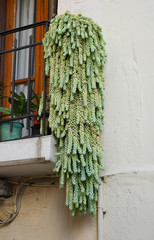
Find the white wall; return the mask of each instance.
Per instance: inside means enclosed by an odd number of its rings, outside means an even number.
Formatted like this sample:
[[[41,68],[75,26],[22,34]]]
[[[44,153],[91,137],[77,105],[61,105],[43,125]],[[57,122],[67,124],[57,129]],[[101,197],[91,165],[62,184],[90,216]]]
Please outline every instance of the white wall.
[[[103,162],[105,167],[104,175],[112,175],[105,178],[105,182],[103,187],[104,205],[107,211],[104,220],[104,240],[141,240],[145,239],[150,240],[154,240],[154,193],[153,189],[154,185],[154,109],[154,28],[154,0],[97,0],[93,1],[87,0],[59,0],[59,14],[63,13],[68,9],[73,13],[80,13],[93,18],[96,22],[102,26],[104,37],[107,43],[107,47],[108,61],[106,65],[106,70],[105,113],[105,124],[102,139],[105,149]]]

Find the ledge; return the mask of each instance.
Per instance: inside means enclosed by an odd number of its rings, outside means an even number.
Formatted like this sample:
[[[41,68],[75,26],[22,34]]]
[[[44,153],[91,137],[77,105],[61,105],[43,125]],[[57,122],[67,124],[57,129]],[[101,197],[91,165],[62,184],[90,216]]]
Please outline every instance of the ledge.
[[[44,137],[39,137],[19,140],[3,142],[0,143],[0,177],[6,177],[27,176],[49,174],[53,172],[53,170],[56,160],[55,154],[56,152],[55,142],[53,137],[51,136],[42,136]]]

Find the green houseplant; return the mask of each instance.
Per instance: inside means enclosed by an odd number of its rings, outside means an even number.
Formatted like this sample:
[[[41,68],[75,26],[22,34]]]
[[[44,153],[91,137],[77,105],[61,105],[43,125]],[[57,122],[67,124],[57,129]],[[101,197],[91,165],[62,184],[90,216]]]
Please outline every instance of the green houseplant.
[[[99,173],[103,168],[101,160],[103,148],[100,143],[99,133],[102,129],[103,121],[104,95],[104,65],[106,60],[105,45],[102,34],[101,29],[92,19],[85,17],[80,14],[76,16],[67,11],[65,14],[57,16],[51,20],[50,27],[43,40],[46,64],[46,74],[50,73],[50,78],[49,95],[50,99],[49,116],[49,124],[52,134],[56,138],[57,152],[57,161],[55,170],[60,176],[60,188],[66,186],[66,204],[72,212],[73,215],[89,212],[93,215],[96,215],[96,207],[98,188],[101,183]]]
[[[14,121],[13,124],[13,129],[11,133],[10,128],[10,122],[2,122],[0,125],[0,133],[1,141],[4,141],[19,138],[21,137],[22,130],[23,126],[24,126],[22,122],[16,121]],[[23,93],[19,93],[21,94],[19,95],[15,93],[14,102],[14,116],[16,116],[17,117],[22,115],[25,114],[26,108],[26,102],[25,97]],[[11,110],[8,108],[4,107],[0,107],[0,113],[4,113],[1,116],[2,119],[7,116],[10,116],[11,114]],[[11,97],[8,97],[8,102],[11,103],[12,99]]]
[[[21,137],[22,129],[24,125],[23,126],[23,121],[14,121],[13,124],[13,130],[14,131],[10,132],[10,122],[4,122],[0,123],[0,133],[1,141],[9,140],[19,138]],[[14,108],[13,115],[17,117],[19,117],[27,114],[27,100],[24,93],[22,92],[18,93],[20,94],[14,93]],[[3,115],[1,114],[0,119],[2,119],[7,116],[10,116],[11,112],[12,111],[8,108],[4,107],[0,107],[0,113],[4,113],[3,114]],[[34,94],[34,96],[30,98],[30,111],[32,112],[36,110],[37,108],[37,104],[36,104],[32,101],[36,98],[38,100],[36,97],[38,95]],[[5,96],[1,93],[0,97],[1,99],[6,98],[7,98],[9,103],[11,104],[13,98]]]

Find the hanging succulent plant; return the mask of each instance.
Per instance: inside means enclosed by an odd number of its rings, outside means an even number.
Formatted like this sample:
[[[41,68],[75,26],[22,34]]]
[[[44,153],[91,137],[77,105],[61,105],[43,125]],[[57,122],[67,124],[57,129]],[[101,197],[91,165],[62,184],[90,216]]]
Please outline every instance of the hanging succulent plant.
[[[66,204],[72,212],[72,215],[80,214],[89,211],[92,215],[96,215],[96,207],[98,188],[101,183],[99,173],[103,168],[101,161],[102,157],[102,148],[99,137],[99,133],[102,129],[103,121],[104,77],[103,73],[105,61],[105,43],[103,39],[101,29],[92,19],[85,17],[80,14],[76,16],[67,11],[64,15],[58,15],[51,21],[49,29],[43,41],[46,64],[46,74],[50,73],[50,87],[49,91],[50,99],[49,125],[51,129],[52,133],[55,137],[58,151],[57,156],[57,161],[55,170],[60,176],[60,189],[66,184]]]

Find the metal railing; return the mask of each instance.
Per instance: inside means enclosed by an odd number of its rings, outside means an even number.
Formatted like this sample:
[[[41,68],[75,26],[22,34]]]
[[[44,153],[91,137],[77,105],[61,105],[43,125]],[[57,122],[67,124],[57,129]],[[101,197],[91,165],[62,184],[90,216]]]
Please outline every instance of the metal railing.
[[[1,32],[0,33],[0,64],[1,62],[1,56],[8,53],[14,52],[13,57],[13,70],[12,74],[11,91],[11,111],[10,118],[0,120],[0,123],[6,122],[10,122],[10,132],[14,131],[13,130],[13,121],[19,120],[26,119],[26,130],[27,128],[29,134],[28,137],[33,137],[31,134],[30,118],[37,116],[38,116],[38,113],[31,113],[30,110],[30,97],[32,92],[31,83],[31,64],[32,48],[42,44],[42,42],[38,42],[34,43],[32,41],[32,34],[29,38],[29,44],[24,46],[17,47],[17,40],[15,37],[14,42],[14,48],[8,50],[2,51],[2,37],[11,34],[19,32],[33,28],[33,29],[40,26],[45,26],[45,33],[46,33],[48,29],[49,21],[42,21],[36,23],[21,27]],[[29,49],[28,73],[28,77],[27,84],[28,87],[27,92],[27,115],[21,116],[18,117],[14,116],[14,98],[15,92],[16,62],[16,52],[24,49]],[[38,135],[45,135],[45,130],[46,110],[46,86],[45,65],[45,60],[44,63],[44,87],[43,106],[43,110],[42,117],[43,123],[42,130],[42,134]]]

